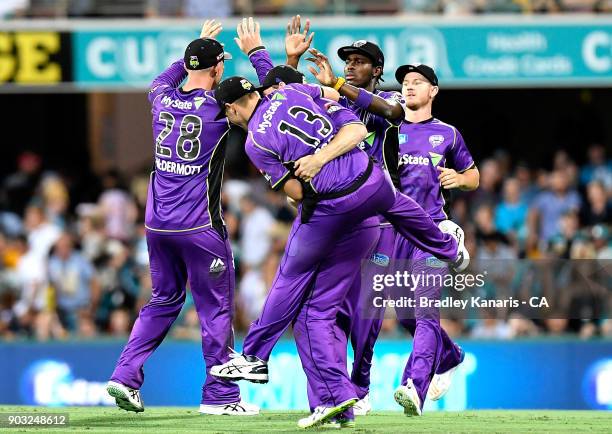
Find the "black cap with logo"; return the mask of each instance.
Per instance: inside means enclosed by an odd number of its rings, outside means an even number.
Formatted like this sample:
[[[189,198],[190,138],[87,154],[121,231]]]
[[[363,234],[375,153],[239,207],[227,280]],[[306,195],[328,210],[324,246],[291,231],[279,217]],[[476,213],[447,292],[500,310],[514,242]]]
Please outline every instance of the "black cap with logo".
[[[199,38],[192,41],[187,47],[184,54],[184,62],[187,69],[192,70],[202,70],[213,66],[220,62],[220,61],[232,59],[232,56],[224,50],[223,44],[212,38]]]
[[[403,84],[404,79],[406,74],[412,72],[416,72],[420,74],[426,78],[433,86],[438,86],[438,78],[433,69],[429,66],[422,64],[417,65],[405,65],[401,66],[396,70],[395,74],[396,80],[400,83],[398,84]]]
[[[338,56],[344,61],[352,54],[360,54],[369,58],[372,62],[373,66],[379,66],[384,67],[384,56],[382,51],[379,46],[371,42],[364,40],[358,40],[351,45],[342,47],[338,49]]]
[[[270,70],[266,76],[262,84],[262,88],[268,88],[277,85],[281,82],[283,82],[287,84],[292,83],[305,83],[305,78],[304,74],[299,71],[291,66],[287,65],[278,65]]]
[[[230,104],[236,101],[246,95],[262,90],[262,87],[257,87],[246,78],[238,76],[234,76],[220,82],[215,89],[214,96],[220,109],[220,111],[215,118],[216,121],[225,117],[225,104]]]

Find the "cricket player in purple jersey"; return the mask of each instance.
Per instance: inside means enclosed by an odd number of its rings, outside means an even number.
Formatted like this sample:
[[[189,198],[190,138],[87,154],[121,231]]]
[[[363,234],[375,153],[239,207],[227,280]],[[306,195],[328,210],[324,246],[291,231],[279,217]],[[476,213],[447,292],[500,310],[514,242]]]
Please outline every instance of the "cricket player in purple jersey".
[[[273,188],[284,190],[290,198],[301,203],[277,274],[259,319],[252,324],[243,346],[243,351],[227,363],[211,368],[211,374],[230,380],[268,381],[267,361],[275,344],[289,325],[294,322],[294,334],[304,369],[320,405],[310,417],[301,420],[298,425],[303,428],[320,424],[346,409],[356,402],[355,392],[346,372],[346,366],[338,357],[334,336],[336,313],[355,277],[360,261],[377,240],[374,216],[381,214],[398,227],[400,233],[435,254],[438,258],[463,265],[465,252],[450,235],[442,233],[418,205],[396,191],[387,175],[360,150],[354,148],[366,135],[365,127],[351,112],[336,104],[330,104],[324,112],[310,97],[295,89],[284,87],[262,99],[253,84],[241,77],[233,77],[222,82],[216,89],[215,96],[222,110],[220,115],[249,131],[245,149],[251,160],[262,172]],[[294,180],[294,161],[316,152],[325,162],[318,175],[309,182]]]
[[[221,30],[220,24],[208,20],[203,27],[201,38],[192,41],[185,50],[184,58],[174,63],[152,82],[149,99],[152,105],[155,163],[149,186],[145,222],[153,288],[151,300],[143,307],[107,386],[108,393],[116,398],[117,405],[125,410],[138,412],[145,411],[139,390],[144,380],[143,364],[161,343],[182,308],[186,296],[185,283],[189,282],[202,330],[202,350],[207,372],[199,412],[207,414],[250,415],[259,414],[259,407],[241,401],[239,387],[207,374],[210,367],[229,360],[228,347],[233,346],[232,320],[233,316],[234,273],[232,253],[221,212],[220,192],[224,163],[225,145],[231,133],[228,119],[216,119],[218,108],[212,89],[221,79],[224,69],[224,61],[231,58],[214,38]],[[186,77],[185,85],[179,87]]]
[[[384,56],[377,44],[361,40],[338,50],[338,54],[346,62],[345,71],[346,78],[336,78],[326,56],[316,50],[309,50],[315,57],[308,59],[318,66],[318,71],[311,67],[310,70],[321,83],[336,88],[343,96],[340,102],[355,111],[366,124],[370,132],[369,151],[383,163],[395,185],[400,187],[398,166],[399,144],[398,125],[404,117],[403,97],[396,93],[384,93],[374,90],[384,69]],[[374,346],[380,331],[382,323],[383,309],[376,310],[371,308],[371,297],[359,290],[349,292],[348,305],[341,311],[353,313],[344,320],[339,319],[339,324],[350,327],[351,341],[355,355],[351,378],[360,399],[354,407],[355,415],[365,415],[371,410],[369,395],[370,373]],[[394,256],[395,238],[403,238],[395,234],[393,229],[383,223],[381,227],[381,237],[370,262],[374,263],[365,270],[371,273],[376,272],[375,268],[389,265],[389,257]],[[447,220],[438,224],[443,231],[453,233],[463,241],[463,230],[452,222]],[[401,324],[414,334],[415,328],[414,316],[407,318],[398,312]],[[362,283],[355,282],[356,287]]]
[[[384,67],[384,56],[379,46],[369,41],[361,40],[349,45],[338,49],[338,55],[345,63],[344,78],[335,76],[327,57],[315,49],[309,51],[313,56],[309,60],[316,64],[319,69],[309,68],[311,72],[321,84],[338,90],[341,96],[339,103],[354,112],[368,128],[368,135],[361,146],[369,155],[373,156],[390,175],[397,188],[397,173],[393,168],[397,167],[397,127],[403,116],[403,100],[400,93],[393,91],[388,92],[377,89],[377,85],[382,78]],[[351,378],[360,400],[353,408],[355,415],[366,415],[371,409],[369,393],[370,375],[374,346],[382,325],[384,309],[372,309],[370,296],[361,289],[362,280],[357,278],[339,317],[339,324],[345,328],[345,333],[349,335],[354,353],[354,359]],[[381,219],[379,241],[372,255],[367,259],[372,263],[364,270],[371,274],[385,272],[390,265],[396,233],[392,225]],[[297,172],[298,177],[303,172]],[[362,281],[368,281],[367,277]]]
[[[398,171],[401,191],[416,200],[440,226],[452,224],[444,210],[445,201],[442,193],[450,189],[475,190],[479,183],[479,173],[460,133],[455,127],[432,117],[432,104],[438,92],[438,79],[433,69],[426,65],[404,65],[397,69],[395,77],[402,86],[402,93],[406,101],[406,115],[399,127],[399,146]],[[439,309],[416,308],[408,316],[398,312],[414,337],[413,348],[406,366],[400,386],[396,390],[394,397],[408,415],[421,415],[425,397],[438,401],[447,391],[454,371],[463,360],[464,354],[462,349],[454,343],[440,325]],[[411,274],[437,275],[444,276],[448,271],[448,266],[401,237],[396,237],[394,258],[410,260]],[[433,284],[426,283],[415,288],[414,296],[417,300],[424,296],[433,301],[440,298],[441,289],[434,280]]]

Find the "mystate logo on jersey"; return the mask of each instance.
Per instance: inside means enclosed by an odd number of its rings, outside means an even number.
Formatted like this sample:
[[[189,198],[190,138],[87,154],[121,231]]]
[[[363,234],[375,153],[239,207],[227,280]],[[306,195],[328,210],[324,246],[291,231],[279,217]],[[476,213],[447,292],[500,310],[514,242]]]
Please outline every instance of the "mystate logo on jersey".
[[[174,108],[186,110],[191,110],[193,106],[192,102],[186,101],[176,100],[171,98],[168,96],[164,96],[161,101],[161,104],[165,106],[167,108]]]
[[[264,134],[268,128],[272,126],[271,120],[274,114],[283,102],[274,100],[270,105],[270,106],[263,115],[260,123],[257,127],[257,132]]]
[[[418,156],[405,153],[399,155],[399,166],[406,165],[415,165],[426,166],[433,165],[434,167],[438,165],[441,160],[443,159],[443,155],[437,154],[438,153],[428,152],[430,158],[419,155]]]

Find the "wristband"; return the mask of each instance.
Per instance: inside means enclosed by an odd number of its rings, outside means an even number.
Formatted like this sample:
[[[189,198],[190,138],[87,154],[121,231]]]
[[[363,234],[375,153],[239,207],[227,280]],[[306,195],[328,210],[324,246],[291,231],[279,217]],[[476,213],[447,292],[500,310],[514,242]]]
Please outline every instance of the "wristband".
[[[262,45],[263,46],[258,46],[250,50],[247,55],[249,57],[256,52],[262,50],[266,48]]]
[[[374,97],[373,93],[369,92],[366,90],[360,87],[359,91],[358,96],[355,101],[354,101],[357,106],[366,110],[367,110],[372,102]]]
[[[346,82],[345,78],[343,77],[339,77],[336,82],[334,86],[333,87],[336,91],[340,91],[339,90]]]

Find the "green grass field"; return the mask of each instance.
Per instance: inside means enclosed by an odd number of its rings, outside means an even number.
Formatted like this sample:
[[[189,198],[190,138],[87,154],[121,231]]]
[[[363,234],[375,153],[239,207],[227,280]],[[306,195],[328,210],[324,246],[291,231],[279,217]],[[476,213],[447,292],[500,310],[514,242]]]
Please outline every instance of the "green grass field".
[[[143,433],[171,432],[180,433],[272,433],[305,432],[296,428],[298,418],[305,416],[305,412],[265,412],[259,416],[249,417],[209,416],[198,415],[196,408],[160,407],[148,407],[145,412],[140,414],[128,413],[114,408],[80,407],[46,409],[39,407],[5,406],[0,408],[0,413],[16,412],[32,414],[47,412],[69,414],[69,426],[64,428],[54,428],[52,432],[103,432],[118,433],[122,432]],[[371,433],[396,433],[405,432],[428,433],[464,433],[483,432],[506,433],[573,433],[612,433],[612,413],[591,411],[468,411],[464,412],[431,412],[419,418],[409,418],[398,412],[376,412],[365,417],[358,417],[356,429],[343,429],[342,432]],[[41,428],[13,428],[8,432],[40,431]],[[307,430],[319,432],[330,430],[318,428]],[[2,432],[6,425],[0,428]]]
[[[45,409],[41,407],[0,406],[0,413],[18,412],[32,414],[47,412],[69,414],[69,426],[62,428],[53,428],[52,432],[104,432],[117,433],[124,432],[154,434],[160,432],[184,433],[188,432],[209,433],[272,433],[305,432],[296,428],[296,421],[307,414],[302,412],[266,412],[256,417],[203,416],[197,413],[197,409],[174,407],[148,407],[144,413],[134,414],[112,408],[93,407],[78,407]],[[468,411],[459,413],[441,412],[427,413],[419,418],[409,418],[398,412],[377,412],[367,416],[357,418],[357,427],[353,429],[343,429],[342,432],[373,433],[396,433],[405,432],[428,433],[463,433],[484,432],[507,433],[555,433],[568,432],[581,433],[585,432],[596,433],[612,432],[612,413],[591,411]],[[12,428],[9,432],[41,431],[43,428],[21,428]],[[329,429],[315,428],[307,431],[321,432]]]

